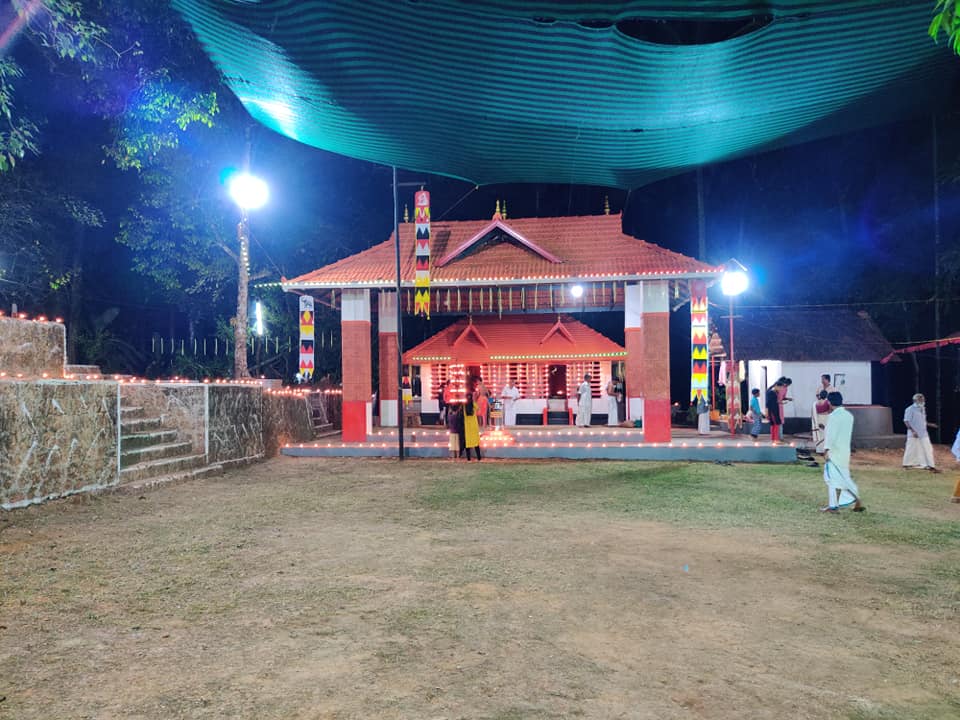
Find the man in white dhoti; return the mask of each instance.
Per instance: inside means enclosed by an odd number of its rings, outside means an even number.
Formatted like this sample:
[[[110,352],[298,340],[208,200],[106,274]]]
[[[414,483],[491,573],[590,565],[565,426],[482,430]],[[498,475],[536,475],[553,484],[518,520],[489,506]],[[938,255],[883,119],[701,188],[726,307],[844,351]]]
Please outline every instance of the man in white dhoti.
[[[935,463],[933,450],[927,429],[924,395],[919,393],[913,396],[913,403],[905,410],[904,419],[907,435],[905,450],[902,463],[904,467],[927,469],[933,472],[939,472],[935,467]]]
[[[501,396],[503,407],[503,422],[505,427],[516,425],[516,402],[520,396],[519,390],[515,386],[512,380],[508,380],[506,385],[501,392]]]
[[[828,491],[828,504],[821,508],[822,512],[837,513],[840,507],[853,502],[852,512],[862,512],[866,508],[861,504],[858,487],[851,477],[849,466],[854,419],[852,414],[843,407],[842,395],[838,392],[832,392],[827,395],[832,409],[825,427],[824,457],[824,478]]]
[[[585,374],[583,381],[578,388],[578,411],[576,421],[577,426],[585,427],[590,425],[592,410],[592,392],[590,386],[591,374]]]

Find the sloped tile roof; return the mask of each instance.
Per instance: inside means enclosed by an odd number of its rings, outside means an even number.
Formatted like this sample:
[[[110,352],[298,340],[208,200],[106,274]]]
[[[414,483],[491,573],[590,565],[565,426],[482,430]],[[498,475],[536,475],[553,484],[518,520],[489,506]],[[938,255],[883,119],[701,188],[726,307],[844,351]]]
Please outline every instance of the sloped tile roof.
[[[448,287],[464,284],[526,284],[572,280],[607,280],[714,275],[721,269],[624,234],[619,215],[510,219],[501,221],[484,241],[475,243],[441,267],[431,267],[432,286]],[[283,282],[285,289],[361,287],[388,287],[394,285],[396,276],[393,234],[389,240],[327,266]],[[463,246],[492,222],[488,220],[437,222],[431,223],[431,256],[434,262]],[[412,286],[414,275],[414,223],[405,223],[400,226],[401,252],[401,275],[404,286]],[[554,262],[514,239],[501,226],[516,233],[562,261]]]
[[[893,351],[892,347],[866,312],[845,308],[823,308],[769,309],[737,308],[735,312],[734,340],[736,358],[743,360],[756,360],[765,359],[800,362],[833,361],[879,361]],[[729,348],[729,323],[725,320],[714,320],[714,326],[721,338],[724,348]]]
[[[526,361],[535,362],[561,361],[570,359],[589,360],[623,358],[626,354],[625,349],[591,328],[567,316],[562,316],[561,321],[566,332],[554,330],[558,319],[551,315],[506,315],[501,318],[486,316],[474,318],[472,322],[476,332],[464,333],[471,320],[465,318],[460,320],[403,354],[403,362],[413,364],[436,362],[471,364]],[[477,333],[486,343],[486,347],[477,339]]]

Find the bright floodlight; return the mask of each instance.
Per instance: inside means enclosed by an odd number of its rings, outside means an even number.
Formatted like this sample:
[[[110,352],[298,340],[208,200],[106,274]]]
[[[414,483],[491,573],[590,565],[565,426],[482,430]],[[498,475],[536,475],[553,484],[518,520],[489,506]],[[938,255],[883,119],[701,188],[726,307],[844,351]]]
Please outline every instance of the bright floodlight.
[[[584,291],[584,287],[578,284],[571,287],[571,295],[575,298],[582,298]]]
[[[721,288],[724,295],[731,296],[736,296],[741,294],[749,287],[749,279],[745,267],[733,258],[724,265],[725,269],[721,279]]]
[[[259,208],[266,204],[269,198],[269,190],[266,182],[261,179],[246,173],[242,173],[233,176],[228,182],[228,190],[235,203],[244,210],[251,210]]]

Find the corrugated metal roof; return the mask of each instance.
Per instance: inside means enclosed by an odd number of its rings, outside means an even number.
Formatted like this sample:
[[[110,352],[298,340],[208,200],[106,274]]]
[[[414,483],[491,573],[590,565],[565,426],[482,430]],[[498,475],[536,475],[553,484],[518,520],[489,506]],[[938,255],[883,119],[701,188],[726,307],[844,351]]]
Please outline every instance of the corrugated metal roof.
[[[719,274],[719,268],[624,234],[621,229],[621,217],[614,215],[510,219],[499,222],[486,238],[457,255],[442,267],[431,268],[431,285],[445,287],[465,283],[514,284],[571,280],[613,280],[642,277],[682,277]],[[396,274],[393,234],[389,240],[327,266],[282,283],[285,289],[394,286]],[[432,222],[431,227],[431,257],[440,258],[463,245],[491,223],[483,220]],[[405,223],[400,226],[401,250],[401,275],[405,285],[413,285],[415,224]],[[511,237],[512,230],[560,260],[557,264]]]
[[[539,315],[535,316],[508,315],[498,319],[491,317],[464,318],[403,354],[403,362],[414,364],[437,362],[469,364],[519,362],[546,362],[566,360],[586,361],[591,360],[614,360],[626,357],[625,349],[594,330],[568,316],[560,317],[561,327],[557,327],[558,318]]]
[[[366,160],[487,183],[548,182],[634,187],[699,165],[865,127],[924,112],[948,95],[943,89],[955,67],[954,57],[926,35],[934,0],[860,1],[754,0],[544,2],[494,0],[410,2],[391,0],[173,0],[252,117],[282,134],[312,146]],[[685,45],[684,27],[736,20],[728,40],[709,34]],[[675,29],[675,38],[648,37],[643,28]]]
[[[735,314],[734,340],[736,358],[743,360],[755,360],[766,359],[801,362],[830,361],[879,361],[892,352],[892,347],[866,312],[843,308],[819,308],[771,309],[737,308]],[[721,338],[725,348],[729,348],[729,323],[722,320],[714,320],[715,328]]]

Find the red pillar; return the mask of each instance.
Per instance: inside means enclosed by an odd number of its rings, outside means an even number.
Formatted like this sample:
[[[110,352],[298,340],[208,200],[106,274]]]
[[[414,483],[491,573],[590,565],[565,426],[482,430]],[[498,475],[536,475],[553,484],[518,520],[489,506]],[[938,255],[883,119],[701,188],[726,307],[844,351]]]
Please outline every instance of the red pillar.
[[[669,298],[667,281],[648,281],[626,287],[625,299],[625,341],[627,356],[625,372],[626,376],[629,412],[632,419],[642,414],[645,442],[671,442],[671,413],[669,359]]]
[[[371,419],[372,375],[371,351],[370,290],[344,290],[342,294],[341,333],[342,338],[343,420],[342,438],[346,442],[366,442]]]
[[[398,423],[397,403],[398,397],[397,369],[398,357],[398,348],[396,292],[380,291],[378,309],[379,380],[378,390],[380,425],[384,427],[396,427]]]

